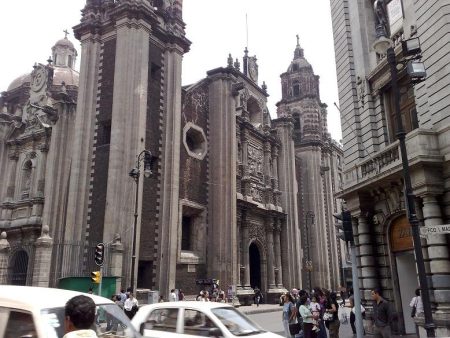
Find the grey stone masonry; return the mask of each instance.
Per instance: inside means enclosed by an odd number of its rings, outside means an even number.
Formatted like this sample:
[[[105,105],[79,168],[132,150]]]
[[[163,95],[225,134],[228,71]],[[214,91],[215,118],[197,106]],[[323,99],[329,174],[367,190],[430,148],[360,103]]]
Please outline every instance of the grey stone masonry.
[[[0,234],[0,285],[2,285],[7,284],[8,276],[8,264],[10,249],[11,251],[10,245],[7,239],[7,235],[5,231]]]
[[[51,261],[53,246],[53,239],[49,235],[49,228],[46,224],[42,228],[42,233],[40,237],[36,240],[35,245],[36,249],[35,253],[35,257],[33,269],[33,274],[32,285],[42,287],[48,287],[50,282]]]

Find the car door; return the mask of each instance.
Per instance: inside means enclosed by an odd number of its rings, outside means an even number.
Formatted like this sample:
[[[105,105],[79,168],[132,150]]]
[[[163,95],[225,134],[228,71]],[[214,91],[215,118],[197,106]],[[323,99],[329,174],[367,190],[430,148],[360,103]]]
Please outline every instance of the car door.
[[[225,337],[222,331],[210,317],[202,311],[195,309],[185,308],[182,316],[183,320],[181,329],[184,338],[195,337]]]
[[[153,337],[157,338],[162,336],[171,338],[179,337],[180,326],[182,322],[181,318],[179,314],[180,312],[178,308],[170,308],[160,307],[152,310],[147,316],[143,323],[143,336],[148,337]]]

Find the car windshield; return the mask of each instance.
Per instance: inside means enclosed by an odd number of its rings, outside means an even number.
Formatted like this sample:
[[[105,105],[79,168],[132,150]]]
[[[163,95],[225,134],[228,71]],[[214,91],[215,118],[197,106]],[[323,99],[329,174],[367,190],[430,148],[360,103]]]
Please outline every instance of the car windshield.
[[[96,318],[92,329],[96,331],[98,337],[127,337],[134,338],[140,336],[132,326],[128,318],[118,306],[114,304],[101,304],[96,306]],[[58,308],[50,308],[41,310],[41,315],[46,332],[47,338],[59,338],[64,336],[64,307]]]
[[[263,330],[233,307],[226,307],[222,308],[215,308],[211,310],[212,312],[223,324],[233,335],[240,336],[244,336],[257,334],[265,331]]]

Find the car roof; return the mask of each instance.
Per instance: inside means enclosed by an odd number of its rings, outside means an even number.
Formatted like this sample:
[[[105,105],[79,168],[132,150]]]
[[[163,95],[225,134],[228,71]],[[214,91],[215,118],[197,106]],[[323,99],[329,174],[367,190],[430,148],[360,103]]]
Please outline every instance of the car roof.
[[[96,304],[106,304],[110,303],[114,304],[112,301],[106,298],[76,291],[52,288],[25,286],[0,285],[0,306],[5,306],[30,310],[35,309],[39,309],[59,307],[64,307],[67,301],[71,298],[78,295],[84,295],[93,299]]]
[[[158,308],[162,307],[167,308],[179,308],[181,307],[186,308],[184,307],[203,309],[207,309],[222,308],[227,307],[234,308],[230,304],[218,302],[214,302],[192,301],[177,301],[175,302],[165,302],[146,305],[145,305],[140,308],[151,308],[149,307]]]

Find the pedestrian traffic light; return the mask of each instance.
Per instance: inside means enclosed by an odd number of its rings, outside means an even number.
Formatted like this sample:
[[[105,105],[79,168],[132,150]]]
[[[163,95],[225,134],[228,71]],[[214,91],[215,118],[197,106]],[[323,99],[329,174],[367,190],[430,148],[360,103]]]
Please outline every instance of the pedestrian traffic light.
[[[336,236],[346,242],[353,242],[354,238],[353,237],[353,230],[352,225],[351,212],[347,210],[345,210],[340,213],[333,214],[333,215],[337,220],[338,221],[335,225],[339,230],[343,230],[341,231]]]
[[[91,281],[97,284],[99,284],[101,280],[101,272],[99,271],[95,271],[91,272]]]
[[[95,264],[99,266],[102,266],[104,261],[104,244],[102,243],[100,243],[96,245],[95,251],[95,255],[94,260],[95,260]]]

